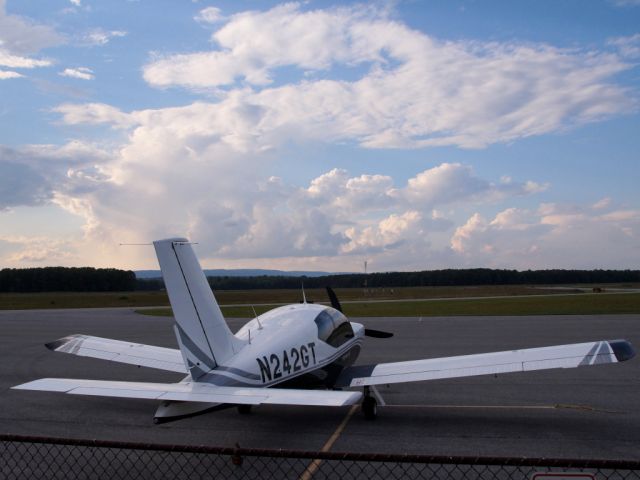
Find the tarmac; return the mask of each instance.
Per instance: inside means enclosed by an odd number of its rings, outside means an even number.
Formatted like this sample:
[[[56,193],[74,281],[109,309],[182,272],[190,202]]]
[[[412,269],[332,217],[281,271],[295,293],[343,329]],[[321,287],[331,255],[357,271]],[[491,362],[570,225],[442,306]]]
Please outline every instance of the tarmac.
[[[501,375],[384,386],[379,389],[388,406],[380,407],[378,419],[368,422],[357,408],[333,408],[270,406],[256,407],[250,415],[241,415],[233,408],[159,425],[153,423],[156,401],[77,396],[54,393],[10,390],[12,386],[45,377],[82,378],[162,382],[177,382],[183,375],[52,352],[44,348],[44,343],[72,334],[85,334],[175,348],[171,318],[139,315],[131,309],[50,310],[0,311],[0,433],[156,443],[306,450],[447,455],[635,459],[640,458],[640,356],[621,364]],[[628,315],[486,317],[353,318],[371,328],[392,331],[396,335],[389,339],[367,338],[357,364],[376,363],[458,355],[599,340],[628,339],[640,351],[640,314]],[[238,329],[245,320],[229,319],[232,330]]]

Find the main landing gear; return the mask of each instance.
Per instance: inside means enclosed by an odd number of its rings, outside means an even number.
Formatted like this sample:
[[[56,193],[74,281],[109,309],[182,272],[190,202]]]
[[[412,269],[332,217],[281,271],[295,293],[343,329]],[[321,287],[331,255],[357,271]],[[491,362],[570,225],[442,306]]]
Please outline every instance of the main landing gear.
[[[374,420],[377,416],[377,401],[375,397],[371,395],[370,388],[366,386],[363,393],[364,397],[361,406],[362,411],[364,415],[367,420]]]

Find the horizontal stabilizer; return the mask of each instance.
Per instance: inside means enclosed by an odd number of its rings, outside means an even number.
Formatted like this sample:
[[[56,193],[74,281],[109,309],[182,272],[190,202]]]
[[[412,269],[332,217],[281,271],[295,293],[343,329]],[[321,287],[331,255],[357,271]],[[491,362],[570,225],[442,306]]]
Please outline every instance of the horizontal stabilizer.
[[[129,382],[73,379],[46,378],[13,387],[15,389],[45,391],[94,396],[128,398],[217,403],[244,404],[252,405],[267,404],[321,406],[342,406],[356,404],[361,398],[361,392],[346,392],[340,391],[230,387],[222,387],[200,382],[191,382],[167,384],[163,383]]]
[[[461,356],[428,359],[411,361],[347,367],[338,378],[337,386],[347,386],[356,387],[374,385],[454,378],[560,368],[569,368],[621,362],[632,358],[635,354],[633,347],[625,340],[615,340],[583,343]]]
[[[175,349],[160,347],[85,335],[72,335],[46,344],[46,347],[53,351],[88,357],[102,359],[122,363],[181,373],[188,373],[184,364],[182,356],[179,350]]]

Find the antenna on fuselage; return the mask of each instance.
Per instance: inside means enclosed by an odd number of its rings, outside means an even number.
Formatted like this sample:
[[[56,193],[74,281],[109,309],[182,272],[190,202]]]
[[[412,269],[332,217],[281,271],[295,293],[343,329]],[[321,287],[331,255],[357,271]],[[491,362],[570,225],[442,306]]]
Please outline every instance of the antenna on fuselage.
[[[305,283],[301,282],[302,287],[303,303],[304,304],[308,303],[307,302],[304,288],[304,284]]]
[[[253,305],[251,307],[253,311],[254,315],[254,317],[256,320],[258,324],[258,330],[262,330],[263,327],[262,326],[259,319],[257,314]]]

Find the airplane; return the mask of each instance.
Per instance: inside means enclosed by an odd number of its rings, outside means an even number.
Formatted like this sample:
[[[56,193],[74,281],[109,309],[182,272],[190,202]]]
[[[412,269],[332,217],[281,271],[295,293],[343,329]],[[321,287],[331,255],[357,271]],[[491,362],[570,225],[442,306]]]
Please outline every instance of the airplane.
[[[154,419],[156,424],[235,405],[241,413],[249,413],[254,405],[346,406],[361,403],[361,409],[366,419],[376,419],[378,403],[382,400],[375,386],[388,384],[561,368],[570,368],[622,362],[631,359],[636,353],[627,340],[601,341],[498,352],[367,365],[354,365],[366,337],[389,338],[391,333],[370,329],[347,319],[333,290],[328,288],[331,306],[306,302],[278,307],[248,321],[235,335],[229,328],[190,243],[186,238],[170,238],[153,242],[175,319],[174,329],[179,349],[173,349],[84,335],[72,335],[47,344],[49,350],[186,374],[179,383],[159,383],[53,378],[44,378],[13,387],[17,389],[109,397],[160,400]]]

